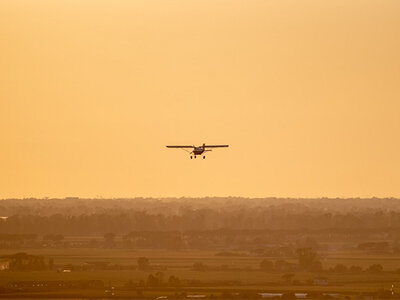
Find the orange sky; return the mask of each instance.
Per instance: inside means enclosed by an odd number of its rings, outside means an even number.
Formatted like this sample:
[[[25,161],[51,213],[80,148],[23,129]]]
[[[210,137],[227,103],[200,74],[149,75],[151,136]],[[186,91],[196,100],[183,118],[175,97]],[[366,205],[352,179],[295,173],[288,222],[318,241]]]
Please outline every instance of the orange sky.
[[[262,196],[303,197],[400,196],[400,1],[296,0],[198,0],[79,1],[66,0],[28,1],[2,0],[0,8],[0,197],[54,197],[77,196],[85,197],[178,196]],[[190,160],[186,152],[164,148],[166,144],[198,144],[207,143],[229,143],[231,148],[212,151],[205,160]]]

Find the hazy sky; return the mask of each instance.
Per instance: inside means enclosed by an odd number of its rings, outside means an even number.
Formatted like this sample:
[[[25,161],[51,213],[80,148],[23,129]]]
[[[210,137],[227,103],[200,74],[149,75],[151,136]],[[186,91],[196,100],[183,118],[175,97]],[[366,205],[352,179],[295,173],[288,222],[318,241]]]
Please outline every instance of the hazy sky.
[[[154,196],[287,196],[291,197],[328,196],[400,196],[400,1],[296,0],[214,0],[38,1],[1,0],[0,5],[0,197],[28,197],[101,196],[105,197]],[[205,159],[191,160],[184,151],[164,148],[166,144],[200,144],[204,143],[229,143],[231,148],[212,151]]]

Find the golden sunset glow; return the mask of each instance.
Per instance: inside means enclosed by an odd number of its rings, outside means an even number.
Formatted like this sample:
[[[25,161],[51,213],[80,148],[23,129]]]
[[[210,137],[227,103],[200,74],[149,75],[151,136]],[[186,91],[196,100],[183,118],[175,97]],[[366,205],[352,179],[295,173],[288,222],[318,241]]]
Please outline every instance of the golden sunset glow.
[[[400,1],[297,0],[201,1],[189,0],[155,1],[9,1],[0,1],[0,197],[62,197],[69,196],[92,197],[246,196],[313,197],[400,196],[400,10]],[[217,149],[207,154],[207,159],[191,160],[186,152],[165,148],[167,144],[204,144],[230,144],[228,149]]]

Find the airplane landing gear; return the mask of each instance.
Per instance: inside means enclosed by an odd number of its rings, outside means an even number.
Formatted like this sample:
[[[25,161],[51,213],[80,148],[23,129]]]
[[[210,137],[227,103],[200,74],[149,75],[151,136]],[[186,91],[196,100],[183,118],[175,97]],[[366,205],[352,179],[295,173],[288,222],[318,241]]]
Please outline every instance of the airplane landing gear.
[[[192,159],[192,156],[190,156],[190,159]]]
[[[204,159],[207,157],[203,156],[203,160]]]
[[[193,157],[196,158],[196,155]]]

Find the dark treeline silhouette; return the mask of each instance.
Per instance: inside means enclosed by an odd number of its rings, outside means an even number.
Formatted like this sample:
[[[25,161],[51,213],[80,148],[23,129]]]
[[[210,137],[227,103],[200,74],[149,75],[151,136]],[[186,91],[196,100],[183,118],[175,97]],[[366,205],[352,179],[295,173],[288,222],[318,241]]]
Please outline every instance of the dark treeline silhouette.
[[[331,249],[332,245],[344,242],[347,248],[368,253],[400,253],[398,238],[399,230],[379,228],[377,229],[358,229],[296,230],[254,230],[248,229],[244,230],[230,229],[203,230],[189,231],[132,231],[126,234],[117,235],[111,232],[105,233],[102,237],[89,235],[81,238],[70,236],[66,239],[61,235],[50,235],[0,234],[0,248],[66,248],[70,247],[91,248],[120,248],[165,249],[175,250],[188,249],[212,249],[216,250],[233,249],[251,251],[253,256],[265,256],[286,257],[295,256],[297,248],[308,247],[315,249]],[[233,251],[219,251],[216,256],[244,256],[249,254]],[[386,242],[363,242],[364,240],[373,239],[378,237],[384,238]]]
[[[391,211],[400,212],[400,199],[392,198],[370,198],[366,199],[360,198],[319,198],[311,199],[303,198],[299,199],[291,198],[250,198],[228,197],[182,198],[164,198],[160,199],[150,198],[112,199],[87,199],[70,197],[62,199],[37,199],[33,198],[25,199],[6,199],[0,200],[0,216],[8,216],[28,213],[34,215],[49,216],[59,214],[71,216],[75,215],[90,214],[103,214],[101,213],[113,214],[131,210],[138,211],[147,212],[154,215],[181,215],[187,211],[196,210],[210,210],[216,212],[224,211],[228,212],[232,212],[244,209],[248,210],[257,209],[263,210],[267,208],[271,211],[313,212],[350,213],[358,212]]]
[[[51,259],[47,265],[44,258],[41,256],[30,255],[26,253],[22,252],[11,255],[4,255],[0,257],[3,260],[8,260],[9,262],[8,270],[15,271],[29,270],[30,271],[35,270],[37,271],[42,270],[51,269],[53,263]]]
[[[345,230],[352,232],[385,231],[396,231],[400,226],[400,212],[346,213],[327,213],[317,214],[282,211],[278,212],[273,210],[250,209],[236,212],[219,212],[207,210],[188,211],[179,216],[153,215],[146,212],[131,211],[117,214],[85,214],[77,216],[70,216],[58,214],[49,216],[33,215],[28,212],[24,214],[14,215],[0,221],[0,233],[34,234],[53,234],[72,235],[95,234],[102,235],[106,232],[112,232],[118,234],[124,234],[134,231],[202,231],[222,229],[247,230],[289,230],[300,230],[304,233],[308,230],[327,231],[335,233]]]
[[[228,198],[172,199],[89,199],[67,198],[65,199],[14,199],[0,200],[0,233],[29,234],[33,233],[43,235],[49,240],[62,240],[62,235],[103,235],[107,233],[122,235],[139,231],[163,231],[196,232],[214,231],[219,229],[287,231],[300,230],[323,231],[335,234],[345,230],[354,234],[373,231],[395,233],[400,226],[400,199],[278,199],[274,198],[262,199]],[[112,243],[112,234],[109,238],[109,243]]]

